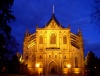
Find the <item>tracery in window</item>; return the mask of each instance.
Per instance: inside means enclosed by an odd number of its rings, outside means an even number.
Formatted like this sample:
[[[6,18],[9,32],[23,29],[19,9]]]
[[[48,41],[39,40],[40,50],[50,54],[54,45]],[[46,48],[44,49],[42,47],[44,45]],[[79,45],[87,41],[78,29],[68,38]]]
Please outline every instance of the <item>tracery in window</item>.
[[[56,36],[53,32],[50,37],[50,44],[56,44]]]
[[[39,38],[39,44],[43,44],[43,37],[42,34]]]
[[[63,44],[67,44],[67,38],[65,34],[63,37]]]
[[[43,66],[43,65],[40,61],[39,65],[41,66],[38,67],[42,68]]]
[[[66,55],[65,54],[64,59],[66,59]]]
[[[51,58],[51,55],[49,55],[49,58]]]
[[[64,66],[64,68],[67,68],[67,63],[65,61]]]

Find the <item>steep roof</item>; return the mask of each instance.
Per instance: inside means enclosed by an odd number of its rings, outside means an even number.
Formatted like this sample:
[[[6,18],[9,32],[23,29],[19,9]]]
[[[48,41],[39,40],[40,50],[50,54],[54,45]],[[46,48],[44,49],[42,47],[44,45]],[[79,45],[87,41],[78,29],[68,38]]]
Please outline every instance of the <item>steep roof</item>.
[[[57,24],[58,26],[64,28],[59,22],[56,18],[54,14],[55,13],[53,13],[50,19],[44,27],[47,27],[52,20],[54,20]]]

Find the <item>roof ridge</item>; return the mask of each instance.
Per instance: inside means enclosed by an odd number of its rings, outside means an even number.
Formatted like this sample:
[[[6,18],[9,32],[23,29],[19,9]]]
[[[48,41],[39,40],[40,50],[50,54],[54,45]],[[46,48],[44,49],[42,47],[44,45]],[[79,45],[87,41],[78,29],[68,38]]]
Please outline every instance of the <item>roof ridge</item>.
[[[51,21],[54,20],[57,24],[58,26],[64,28],[59,22],[56,18],[53,12],[52,15],[50,19],[43,28],[48,26]]]

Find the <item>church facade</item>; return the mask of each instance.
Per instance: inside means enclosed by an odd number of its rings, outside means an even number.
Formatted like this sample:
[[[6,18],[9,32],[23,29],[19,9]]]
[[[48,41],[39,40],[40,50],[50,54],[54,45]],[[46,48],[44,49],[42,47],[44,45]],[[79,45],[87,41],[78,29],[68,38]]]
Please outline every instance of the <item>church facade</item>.
[[[58,21],[53,13],[50,19],[44,27],[40,28],[37,26],[36,28],[36,32],[32,34],[29,33],[27,29],[26,31],[23,44],[23,59],[25,63],[26,63],[28,68],[32,71],[36,70],[40,73],[44,73],[49,74],[49,73],[58,74],[63,73],[67,74],[69,73],[83,76],[84,74],[84,54],[83,41],[82,34],[80,30],[78,30],[77,34],[73,34],[70,30],[70,26],[69,26],[66,28],[61,25]]]

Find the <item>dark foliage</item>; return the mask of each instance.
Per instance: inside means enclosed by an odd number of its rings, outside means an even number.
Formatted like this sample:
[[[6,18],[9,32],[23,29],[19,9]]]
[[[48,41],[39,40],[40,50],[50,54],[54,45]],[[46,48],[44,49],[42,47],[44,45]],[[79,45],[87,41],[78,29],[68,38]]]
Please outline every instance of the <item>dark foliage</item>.
[[[20,72],[20,63],[17,56],[18,55],[14,55],[12,58],[12,59],[9,66],[11,66],[9,68],[11,71],[10,72],[15,74],[19,74]]]
[[[0,0],[0,32],[1,34],[5,34],[4,37],[10,38],[9,35],[11,31],[11,27],[7,24],[11,22],[11,20],[15,20],[15,17],[10,13],[12,13],[11,8],[13,4],[14,0]]]
[[[99,76],[100,72],[100,58],[99,60],[91,50],[87,55],[85,59],[85,68],[87,75],[88,76]]]
[[[91,16],[92,22],[95,23],[99,28],[100,26],[100,0],[93,0],[94,3],[92,7],[93,7],[92,13]]]
[[[8,66],[10,61],[9,61],[11,58],[15,50],[16,52],[17,50],[18,44],[15,39],[15,38],[11,36],[11,28],[9,24],[12,20],[15,20],[15,18],[12,14],[12,12],[11,8],[13,4],[14,0],[0,0],[0,72],[4,72],[7,68]]]

